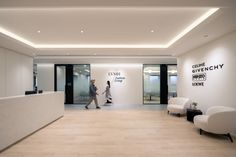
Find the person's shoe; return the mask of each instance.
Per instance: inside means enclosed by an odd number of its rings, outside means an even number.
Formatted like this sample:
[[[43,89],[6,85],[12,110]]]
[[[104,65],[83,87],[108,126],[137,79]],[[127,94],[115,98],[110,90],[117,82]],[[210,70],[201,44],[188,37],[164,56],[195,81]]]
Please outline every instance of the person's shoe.
[[[86,107],[85,105],[85,109],[88,109],[87,105]]]
[[[96,108],[97,109],[101,109],[98,105]]]

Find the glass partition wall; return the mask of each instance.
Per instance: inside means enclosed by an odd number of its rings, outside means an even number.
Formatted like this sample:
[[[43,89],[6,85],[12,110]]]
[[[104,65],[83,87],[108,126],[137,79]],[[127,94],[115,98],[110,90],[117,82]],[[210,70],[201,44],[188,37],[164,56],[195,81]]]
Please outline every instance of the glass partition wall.
[[[155,64],[145,65],[144,63],[143,68],[143,104],[166,104],[168,99],[172,97],[177,97],[177,87],[176,89],[177,81],[177,65]],[[55,64],[55,91],[65,91],[65,104],[84,104],[88,102],[89,98],[89,94],[90,72],[90,64]]]
[[[143,85],[144,89],[143,94],[143,103],[146,104],[159,104],[160,102],[160,65],[143,65]]]
[[[64,66],[56,66],[56,75],[57,81],[56,85],[57,87],[57,91],[63,91],[65,93],[66,79],[66,67]],[[64,104],[66,101],[66,97],[64,99]],[[67,95],[63,95],[65,96]]]
[[[172,97],[177,97],[177,66],[175,65],[168,65],[168,99]]]
[[[148,64],[144,65],[143,66],[143,103],[146,104],[166,104],[171,97],[176,97],[177,95],[177,65],[173,65],[161,64],[162,65],[157,64],[153,64],[147,65]]]
[[[74,85],[73,89],[74,93],[74,103],[77,104],[84,104],[88,102],[89,100],[89,90],[90,72],[90,66],[88,65],[74,65],[73,70],[73,77]]]
[[[90,71],[90,65],[86,64],[81,64],[77,65],[71,64],[56,64],[55,67],[55,91],[64,91],[65,95],[65,104],[84,104],[88,102],[89,98],[89,91]]]
[[[57,66],[56,71],[57,69],[57,91],[63,91],[64,93],[65,89],[66,77],[66,67],[64,66]]]

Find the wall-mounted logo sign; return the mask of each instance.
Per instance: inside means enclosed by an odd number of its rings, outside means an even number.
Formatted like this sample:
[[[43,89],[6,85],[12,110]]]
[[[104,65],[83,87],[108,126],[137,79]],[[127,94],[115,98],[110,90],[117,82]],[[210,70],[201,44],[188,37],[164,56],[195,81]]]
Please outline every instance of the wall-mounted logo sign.
[[[193,65],[192,66],[192,86],[204,86],[205,81],[207,81],[207,72],[212,71],[219,70],[223,68],[224,64],[219,64],[207,66],[205,62],[202,63]]]
[[[193,74],[192,76],[192,80],[195,81],[206,81],[206,73],[200,73],[198,74]]]
[[[112,77],[113,82],[118,83],[124,83],[125,77],[120,73],[122,72],[116,71],[114,72],[108,72],[108,76],[111,77]]]

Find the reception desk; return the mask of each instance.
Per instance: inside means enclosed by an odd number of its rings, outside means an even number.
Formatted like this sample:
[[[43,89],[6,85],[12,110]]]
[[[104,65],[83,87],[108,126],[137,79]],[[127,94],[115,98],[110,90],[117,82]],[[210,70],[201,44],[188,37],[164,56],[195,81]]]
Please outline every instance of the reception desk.
[[[48,124],[63,116],[64,112],[64,92],[47,92],[41,94],[27,95],[10,97],[0,98],[0,151],[4,149],[18,141],[34,132]]]

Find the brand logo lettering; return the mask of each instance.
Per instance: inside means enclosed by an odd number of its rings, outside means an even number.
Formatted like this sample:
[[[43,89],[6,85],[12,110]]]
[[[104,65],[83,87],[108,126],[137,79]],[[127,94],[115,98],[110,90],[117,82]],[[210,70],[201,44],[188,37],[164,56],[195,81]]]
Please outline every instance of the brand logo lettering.
[[[108,76],[120,76],[121,75],[120,72],[108,72]]]
[[[224,64],[219,64],[207,66],[206,65],[204,61],[203,63],[192,65],[192,86],[204,86],[204,84],[207,78],[206,76],[206,72],[211,71],[213,71],[223,69]]]

